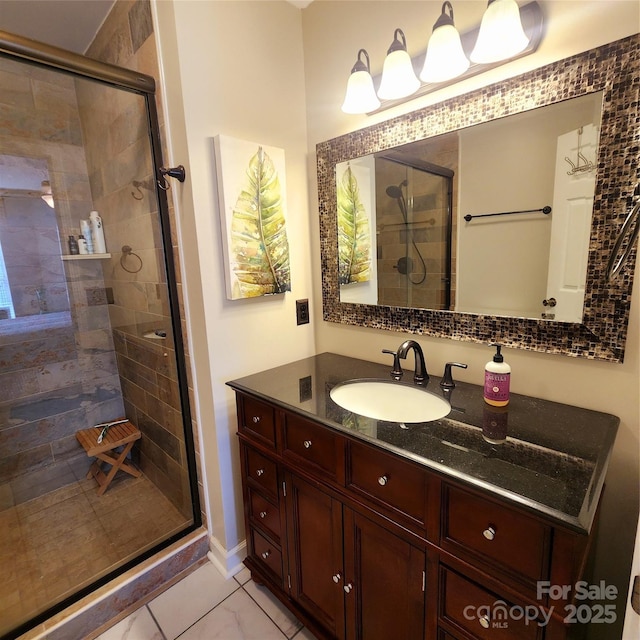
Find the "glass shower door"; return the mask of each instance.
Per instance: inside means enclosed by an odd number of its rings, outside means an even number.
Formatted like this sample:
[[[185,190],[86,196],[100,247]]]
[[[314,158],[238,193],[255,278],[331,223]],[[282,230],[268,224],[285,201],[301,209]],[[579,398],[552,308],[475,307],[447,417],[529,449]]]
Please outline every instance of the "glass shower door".
[[[126,86],[0,56],[0,72],[11,91],[0,95],[6,125],[0,146],[0,286],[3,292],[0,307],[0,487],[0,636],[13,637],[200,525],[194,454],[166,198],[155,184],[159,144],[153,94]],[[86,475],[93,460],[78,442],[76,432],[126,417],[142,434],[127,462],[142,472],[139,478],[120,471],[103,495],[98,495],[96,480]],[[99,212],[106,246],[101,246],[100,232],[91,222],[91,212]]]

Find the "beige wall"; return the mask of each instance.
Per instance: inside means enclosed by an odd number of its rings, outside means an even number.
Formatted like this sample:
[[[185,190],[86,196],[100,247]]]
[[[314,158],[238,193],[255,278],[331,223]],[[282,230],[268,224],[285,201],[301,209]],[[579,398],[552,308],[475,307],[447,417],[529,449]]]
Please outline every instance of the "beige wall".
[[[194,350],[195,389],[201,426],[205,484],[212,518],[212,544],[220,562],[231,567],[235,547],[243,538],[236,446],[233,394],[223,385],[227,380],[325,350],[382,362],[381,348],[398,346],[402,335],[322,322],[315,155],[316,143],[612,41],[638,31],[638,2],[562,2],[540,0],[547,22],[547,34],[537,54],[375,116],[346,116],[340,110],[347,78],[359,47],[368,48],[375,72],[379,71],[395,26],[404,27],[412,54],[418,54],[440,11],[441,0],[414,2],[316,1],[301,11],[284,2],[225,2],[184,0],[154,3],[170,125],[168,161],[186,164],[189,178],[175,193],[183,258],[190,335]],[[292,257],[292,293],[259,300],[229,302],[225,299],[218,206],[213,185],[212,137],[220,133],[285,148]],[[636,281],[625,363],[620,365],[514,350],[506,354],[513,368],[513,391],[612,413],[621,417],[621,426],[608,478],[607,499],[603,508],[603,540],[598,569],[603,578],[625,589],[638,509],[638,421],[640,291]],[[458,375],[466,381],[479,383],[490,351],[484,346],[420,337],[430,369],[439,374],[447,360],[467,361],[470,368]],[[456,24],[463,31],[479,22],[483,2],[455,1]],[[312,325],[295,327],[295,299],[311,297]]]
[[[193,346],[194,383],[204,466],[203,473],[209,505],[212,555],[224,571],[232,571],[241,558],[244,535],[234,397],[226,381],[314,354],[313,324],[296,326],[295,299],[312,298],[306,152],[306,138],[301,11],[284,2],[204,2],[184,0],[154,3],[167,108],[169,162],[185,164],[188,178],[184,186],[171,190],[176,201],[189,324],[190,341]],[[287,195],[287,224],[291,256],[291,293],[246,300],[226,300],[218,203],[214,186],[213,137],[219,134],[281,148],[285,151]]]

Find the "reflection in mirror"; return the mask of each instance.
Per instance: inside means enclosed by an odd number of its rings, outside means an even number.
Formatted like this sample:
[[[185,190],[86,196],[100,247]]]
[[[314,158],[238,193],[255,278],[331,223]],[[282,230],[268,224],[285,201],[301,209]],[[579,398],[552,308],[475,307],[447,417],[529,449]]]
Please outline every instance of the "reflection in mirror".
[[[70,324],[69,299],[63,263],[61,259],[59,231],[55,211],[43,196],[43,185],[50,186],[49,170],[45,159],[0,154],[0,326],[23,329],[64,324]]]
[[[597,147],[600,126],[602,97],[601,91],[342,162],[336,165],[338,212],[350,209],[339,205],[346,195],[339,185],[348,170],[352,176],[352,197],[358,198],[370,232],[361,237],[371,257],[367,279],[355,281],[341,279],[340,302],[445,310],[577,322],[582,321],[589,237],[595,186]],[[344,241],[345,233],[339,233],[339,243]],[[344,231],[344,220],[337,220]]]
[[[638,179],[638,86],[640,75],[640,35],[636,34],[479,89],[317,144],[317,155],[324,321],[483,343],[497,341],[510,347],[618,362],[623,361],[637,248],[633,245],[623,271],[610,281],[605,270],[625,220],[634,205],[633,195]],[[454,166],[437,159],[426,161],[453,170],[451,234],[451,299],[448,307],[437,297],[425,304],[414,292],[393,303],[384,302],[379,288],[387,259],[397,281],[409,288],[439,284],[447,270],[428,261],[434,257],[419,237],[419,226],[402,219],[399,188],[410,212],[409,177],[382,178],[378,187],[374,161],[382,155],[397,160],[398,147],[444,140],[453,135]],[[338,249],[336,169],[367,164],[369,173],[360,192],[369,194],[369,209],[362,214],[375,236],[369,282],[344,285],[338,277]],[[400,230],[394,249],[379,242],[377,206],[390,206]],[[434,215],[420,220],[434,245],[446,246],[446,224],[438,235],[439,218]],[[403,270],[418,282],[421,262],[413,245],[413,239],[426,263],[426,281],[420,285],[409,284]],[[578,103],[585,117],[565,123],[564,109]],[[525,137],[499,131],[516,114],[523,114],[514,128]],[[537,129],[553,133],[545,143]],[[537,112],[551,113],[535,124]],[[543,212],[494,215],[536,209]],[[539,155],[538,147],[548,147],[546,155]],[[553,189],[560,178],[565,187]],[[414,160],[420,149],[410,148]]]

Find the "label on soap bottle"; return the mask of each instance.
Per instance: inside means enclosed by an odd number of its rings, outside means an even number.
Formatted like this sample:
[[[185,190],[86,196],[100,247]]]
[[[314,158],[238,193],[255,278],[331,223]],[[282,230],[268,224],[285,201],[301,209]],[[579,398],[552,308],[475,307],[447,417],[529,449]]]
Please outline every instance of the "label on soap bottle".
[[[496,406],[506,405],[509,399],[510,373],[498,373],[485,371],[484,398],[490,404],[496,404]]]

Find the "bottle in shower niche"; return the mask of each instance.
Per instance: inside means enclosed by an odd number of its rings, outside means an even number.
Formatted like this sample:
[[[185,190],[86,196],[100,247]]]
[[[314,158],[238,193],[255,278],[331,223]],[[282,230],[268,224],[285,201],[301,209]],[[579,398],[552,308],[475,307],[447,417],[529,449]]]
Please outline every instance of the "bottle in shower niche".
[[[80,220],[80,226],[81,234],[85,240],[87,252],[88,254],[92,254],[95,252],[94,249],[91,230],[91,224],[89,220]]]
[[[94,252],[98,254],[103,254],[107,252],[102,219],[97,211],[90,211],[90,222],[93,242]]]
[[[79,235],[78,241],[79,253],[80,255],[84,255],[88,254],[86,241],[83,235]]]
[[[69,254],[72,255],[78,255],[79,253],[79,246],[77,241],[73,235],[69,235],[68,244],[69,250]]]

